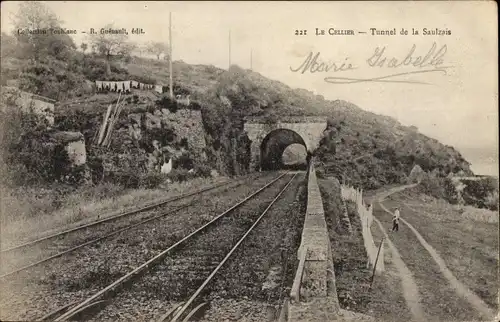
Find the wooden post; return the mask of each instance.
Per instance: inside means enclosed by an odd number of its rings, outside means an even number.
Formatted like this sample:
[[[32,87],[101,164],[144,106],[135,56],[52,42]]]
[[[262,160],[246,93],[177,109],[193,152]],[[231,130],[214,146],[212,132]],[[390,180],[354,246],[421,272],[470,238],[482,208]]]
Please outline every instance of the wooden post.
[[[99,131],[99,137],[98,135],[97,145],[101,145],[105,135],[108,122],[110,116],[111,114],[112,106],[111,103],[108,107],[107,111],[103,116],[103,122]]]
[[[119,104],[121,96],[121,92],[120,91],[115,107],[114,111],[112,113],[111,117],[108,122],[108,128],[106,134],[102,143],[103,146],[109,146],[109,142],[114,125],[116,122],[118,112]]]
[[[253,71],[253,50],[251,50],[250,55],[250,70]]]
[[[169,67],[169,91],[170,99],[173,99],[173,70],[172,63],[173,59],[172,54],[173,51],[172,46],[172,14],[170,11],[169,18]]]
[[[228,47],[229,45],[228,54],[228,69],[230,68],[231,64],[231,31],[229,31],[229,36]]]
[[[383,237],[380,244],[377,254],[377,256],[374,265],[371,280],[370,285],[370,289],[371,289],[373,284],[374,278],[376,267],[379,257],[380,251],[383,246],[383,244],[385,237]]]
[[[237,161],[237,140],[233,133],[231,140],[232,150],[233,168],[233,175],[236,176],[239,174],[239,170],[238,166],[239,164]]]
[[[122,102],[117,108],[117,113],[112,125],[111,130],[110,128],[111,132],[114,128],[116,123],[117,123],[120,116],[122,110],[123,110],[124,105]],[[112,136],[110,135],[108,143],[107,142],[107,147],[109,147],[111,143],[112,139]]]

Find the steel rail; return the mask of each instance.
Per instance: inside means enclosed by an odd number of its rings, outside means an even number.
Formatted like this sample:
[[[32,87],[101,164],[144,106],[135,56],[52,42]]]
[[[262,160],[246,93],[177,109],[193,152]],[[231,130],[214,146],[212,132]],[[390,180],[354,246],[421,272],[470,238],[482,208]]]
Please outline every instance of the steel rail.
[[[192,202],[167,212],[144,220],[140,222],[127,226],[112,232],[108,234],[94,239],[73,247],[69,249],[33,263],[17,269],[8,273],[0,275],[0,280],[6,277],[20,272],[39,265],[53,259],[57,258],[81,248],[95,243],[125,231],[129,230],[138,226],[143,225],[149,222],[175,213],[192,205]]]
[[[38,239],[5,249],[1,250],[0,253],[4,253],[36,244],[46,240],[65,235],[75,231],[90,227],[109,221],[138,213],[152,209],[166,204],[170,202],[176,201],[182,199],[230,184],[235,182],[233,181],[228,181],[226,182],[220,183],[209,187],[185,194],[178,195],[156,203],[123,213],[100,220],[65,230],[61,232],[54,233],[48,236],[38,238]]]
[[[85,307],[106,293],[114,289],[118,286],[127,281],[132,277],[147,268],[155,262],[162,259],[164,257],[171,251],[191,238],[191,237],[196,235],[215,222],[235,209],[239,207],[277,181],[287,174],[289,172],[285,172],[245,198],[245,199],[237,203],[210,221],[186,236],[174,244],[130,272],[126,274],[103,289],[83,301],[53,321],[63,321],[74,316],[77,312],[80,313],[80,309]]]
[[[195,308],[187,315],[183,321],[184,322],[188,322],[202,307],[207,305],[209,303],[205,302],[200,304]]]
[[[220,269],[227,261],[231,256],[238,248],[241,244],[259,223],[264,216],[268,211],[287,189],[298,174],[294,174],[290,181],[286,185],[278,194],[269,204],[254,223],[247,231],[238,241],[229,252],[225,257],[196,291],[176,314],[170,322],[176,322],[181,316],[184,312],[204,289]]]
[[[159,318],[158,322],[165,322],[171,315],[175,314],[175,312],[181,308],[184,303],[182,302],[172,308],[162,316]]]
[[[86,305],[82,307],[76,311],[74,312],[73,316],[75,316],[83,312],[88,309],[99,305],[108,302],[105,300],[99,300]]]
[[[72,306],[77,304],[78,302],[79,301],[75,301],[64,306],[58,308],[42,317],[37,320],[40,321],[46,321],[51,319],[58,315],[60,313],[67,310]]]

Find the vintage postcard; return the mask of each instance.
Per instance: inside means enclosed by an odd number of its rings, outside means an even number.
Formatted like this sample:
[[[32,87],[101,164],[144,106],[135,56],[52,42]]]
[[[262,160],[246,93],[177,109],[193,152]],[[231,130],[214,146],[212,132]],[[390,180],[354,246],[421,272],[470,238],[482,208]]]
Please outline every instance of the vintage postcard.
[[[256,2],[206,1],[7,1],[1,3],[0,196],[0,321],[9,321],[385,321],[498,321],[499,300],[498,18],[496,1],[324,1]]]

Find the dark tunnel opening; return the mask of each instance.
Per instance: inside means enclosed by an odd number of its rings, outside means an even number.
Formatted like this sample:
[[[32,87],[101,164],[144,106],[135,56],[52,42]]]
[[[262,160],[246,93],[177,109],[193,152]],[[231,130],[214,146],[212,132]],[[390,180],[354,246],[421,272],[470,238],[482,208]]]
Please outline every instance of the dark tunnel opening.
[[[287,129],[277,129],[270,132],[263,140],[261,144],[261,157],[260,166],[263,171],[286,169],[295,170],[303,170],[307,169],[307,150],[306,145],[302,137],[294,131]]]

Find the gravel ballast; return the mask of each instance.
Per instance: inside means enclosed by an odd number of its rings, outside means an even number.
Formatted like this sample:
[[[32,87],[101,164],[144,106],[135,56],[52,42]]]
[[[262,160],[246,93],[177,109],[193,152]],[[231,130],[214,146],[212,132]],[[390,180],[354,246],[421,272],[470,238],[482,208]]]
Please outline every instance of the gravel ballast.
[[[257,197],[250,200],[192,239],[168,256],[150,271],[131,283],[129,287],[117,293],[115,297],[111,299],[109,305],[92,317],[91,321],[113,321],[148,320],[158,318],[176,304],[187,299],[203,282],[262,212],[291,178],[291,174],[282,178],[262,192]]]
[[[305,214],[305,176],[301,174],[295,180],[289,188],[269,211],[259,224],[243,243],[240,250],[235,255],[219,273],[210,285],[200,302],[209,302],[209,307],[201,320],[206,321],[264,321],[277,320],[284,300],[289,296],[298,263],[297,256]]]
[[[179,207],[188,204],[200,196],[194,195],[167,203],[149,210],[134,213],[99,223],[95,225],[42,241],[38,243],[10,251],[6,252],[2,254],[2,264],[0,268],[0,275],[8,273],[30,264],[57,254],[100,237],[159,214],[170,212]],[[215,193],[223,193],[233,188],[242,182],[235,181],[226,186],[222,186],[206,192],[201,195],[207,195]]]
[[[134,228],[92,245],[84,247],[72,253],[53,260],[26,273],[19,274],[1,282],[2,296],[0,307],[0,319],[5,320],[34,320],[66,304],[83,299],[98,291],[144,262],[214,217],[276,177],[277,173],[266,173],[261,177],[252,180],[244,185],[227,189],[225,193],[219,194],[207,192],[197,197],[193,205],[176,213]]]

